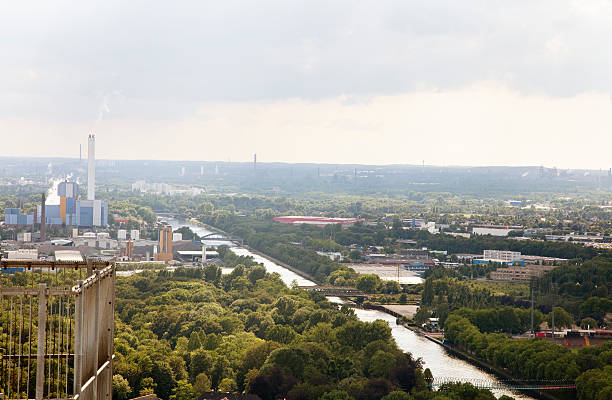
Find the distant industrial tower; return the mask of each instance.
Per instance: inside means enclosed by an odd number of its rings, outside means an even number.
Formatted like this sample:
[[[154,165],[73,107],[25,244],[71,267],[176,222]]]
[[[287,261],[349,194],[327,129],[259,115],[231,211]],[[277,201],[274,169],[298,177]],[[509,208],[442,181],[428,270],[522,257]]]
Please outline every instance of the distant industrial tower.
[[[159,231],[159,251],[156,256],[156,261],[164,261],[166,262],[172,259],[173,254],[172,251],[172,240],[173,236],[172,227],[166,226]]]
[[[42,193],[41,200],[41,216],[40,237],[40,242],[44,242],[46,240],[45,229],[45,209],[46,197],[45,193]]]
[[[256,152],[254,155],[253,168],[253,170],[256,171],[256,167],[257,159]]]
[[[87,200],[95,200],[95,135],[91,134],[88,137],[88,170],[87,193]]]

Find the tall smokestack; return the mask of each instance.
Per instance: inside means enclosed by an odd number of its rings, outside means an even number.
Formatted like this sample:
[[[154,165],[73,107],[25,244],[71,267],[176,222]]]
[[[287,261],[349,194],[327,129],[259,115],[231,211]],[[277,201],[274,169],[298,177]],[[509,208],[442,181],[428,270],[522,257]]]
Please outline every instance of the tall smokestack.
[[[45,193],[42,193],[41,200],[41,218],[40,237],[40,241],[43,242],[46,240],[45,233],[45,209],[46,197]]]
[[[95,200],[95,135],[90,134],[88,138],[88,170],[87,193],[87,200]]]
[[[254,155],[253,168],[255,172],[256,170],[257,157],[255,153]]]

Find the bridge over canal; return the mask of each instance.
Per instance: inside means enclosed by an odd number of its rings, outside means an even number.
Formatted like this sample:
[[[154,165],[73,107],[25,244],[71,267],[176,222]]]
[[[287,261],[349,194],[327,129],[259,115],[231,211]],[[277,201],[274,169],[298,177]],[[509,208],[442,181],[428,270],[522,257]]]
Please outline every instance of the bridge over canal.
[[[543,381],[541,380],[514,381],[487,380],[485,379],[469,379],[450,377],[437,377],[428,385],[431,387],[439,387],[446,384],[459,383],[469,383],[478,388],[494,390],[522,390],[545,391],[571,390],[575,390],[576,386],[574,381],[554,380]]]
[[[322,285],[318,285],[314,286],[301,286],[298,288],[310,291],[314,291],[322,294],[326,296],[343,297],[368,297],[369,295],[364,292],[353,287],[328,286]]]

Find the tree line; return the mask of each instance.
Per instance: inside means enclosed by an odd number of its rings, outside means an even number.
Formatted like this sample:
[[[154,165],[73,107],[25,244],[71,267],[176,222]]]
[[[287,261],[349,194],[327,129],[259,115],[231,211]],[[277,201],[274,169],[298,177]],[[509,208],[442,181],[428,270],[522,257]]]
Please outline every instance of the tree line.
[[[612,367],[612,342],[592,347],[585,347],[577,351],[573,351],[554,343],[541,339],[529,339],[515,340],[498,333],[483,333],[467,318],[458,313],[453,313],[445,320],[445,338],[455,345],[465,350],[478,358],[498,367],[506,370],[513,376],[520,379],[543,381],[559,381],[576,382],[578,400],[602,400],[609,399],[612,394],[612,376],[609,372]]]
[[[427,382],[431,380],[431,373],[423,370],[420,360],[400,350],[393,339],[388,324],[380,320],[371,323],[358,321],[351,309],[332,304],[319,294],[287,288],[276,274],[268,274],[262,266],[236,264],[231,274],[222,275],[219,267],[212,265],[201,268],[180,268],[173,272],[164,271],[148,272],[117,280],[114,397],[120,399],[153,393],[164,399],[182,400],[195,398],[211,390],[253,393],[264,400],[280,398],[296,399],[417,399],[470,398],[494,399],[490,392],[465,385],[448,385],[435,392],[429,390]]]

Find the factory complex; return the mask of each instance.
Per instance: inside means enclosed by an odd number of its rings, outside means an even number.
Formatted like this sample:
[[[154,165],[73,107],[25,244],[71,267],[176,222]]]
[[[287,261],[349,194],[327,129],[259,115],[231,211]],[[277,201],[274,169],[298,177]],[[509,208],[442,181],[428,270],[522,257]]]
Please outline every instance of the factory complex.
[[[9,208],[5,210],[5,225],[32,225],[36,224],[47,225],[59,225],[85,227],[108,227],[108,202],[95,199],[95,135],[88,135],[88,169],[87,196],[86,200],[79,199],[79,185],[75,182],[64,181],[58,185],[57,194],[60,200],[60,204],[46,204],[44,193],[41,202],[34,213],[22,214],[18,208]]]

